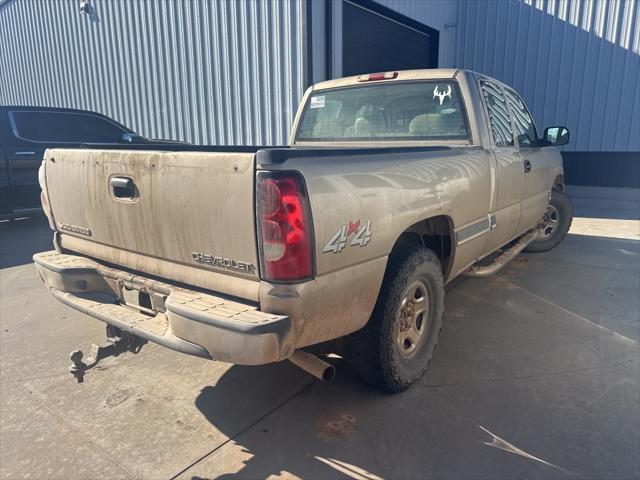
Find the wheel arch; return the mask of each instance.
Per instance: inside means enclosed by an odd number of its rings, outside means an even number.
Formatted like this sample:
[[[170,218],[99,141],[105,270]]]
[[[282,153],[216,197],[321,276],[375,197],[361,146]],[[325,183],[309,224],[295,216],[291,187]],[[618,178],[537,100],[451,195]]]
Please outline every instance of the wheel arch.
[[[443,273],[445,279],[450,275],[455,254],[455,236],[453,219],[447,215],[436,215],[421,220],[409,226],[399,234],[394,244],[390,253],[390,258],[397,247],[403,245],[412,244],[417,247],[422,246],[429,248],[435,252],[441,262]]]

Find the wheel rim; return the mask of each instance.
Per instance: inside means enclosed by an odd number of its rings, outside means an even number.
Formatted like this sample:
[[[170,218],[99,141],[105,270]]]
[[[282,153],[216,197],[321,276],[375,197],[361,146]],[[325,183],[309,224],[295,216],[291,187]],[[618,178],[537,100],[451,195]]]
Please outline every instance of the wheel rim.
[[[560,216],[559,212],[555,206],[549,205],[545,214],[544,217],[545,226],[544,226],[542,238],[546,239],[552,236],[556,230],[558,226],[560,220]]]
[[[427,287],[423,282],[418,280],[411,283],[405,291],[397,314],[396,323],[396,342],[397,348],[401,356],[405,358],[409,358],[413,356],[426,334],[428,327],[429,300]]]

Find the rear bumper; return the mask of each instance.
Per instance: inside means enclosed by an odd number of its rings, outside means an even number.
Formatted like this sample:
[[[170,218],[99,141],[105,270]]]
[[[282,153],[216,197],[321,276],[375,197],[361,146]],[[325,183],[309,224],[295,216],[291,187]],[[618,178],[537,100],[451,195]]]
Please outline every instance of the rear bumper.
[[[255,305],[236,302],[223,297],[171,285],[128,272],[104,266],[86,257],[66,254],[51,251],[37,254],[33,256],[37,271],[45,284],[56,298],[66,305],[125,331],[180,352],[231,363],[247,365],[256,365],[285,360],[293,351],[293,329],[290,317],[261,312]],[[146,299],[146,306],[128,305],[126,298],[132,298],[131,291],[134,297],[141,293]]]

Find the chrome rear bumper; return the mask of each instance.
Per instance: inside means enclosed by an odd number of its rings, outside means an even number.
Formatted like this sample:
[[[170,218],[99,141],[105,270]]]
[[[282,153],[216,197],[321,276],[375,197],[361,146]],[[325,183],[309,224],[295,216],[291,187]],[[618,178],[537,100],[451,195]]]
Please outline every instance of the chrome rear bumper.
[[[206,293],[172,285],[129,272],[105,266],[87,257],[49,252],[38,253],[33,257],[37,270],[45,284],[56,298],[66,305],[125,331],[182,353],[243,365],[256,365],[279,361],[288,358],[293,351],[293,329],[290,317],[261,312],[257,306],[232,300],[212,293]],[[127,299],[137,296],[146,300],[137,304]]]

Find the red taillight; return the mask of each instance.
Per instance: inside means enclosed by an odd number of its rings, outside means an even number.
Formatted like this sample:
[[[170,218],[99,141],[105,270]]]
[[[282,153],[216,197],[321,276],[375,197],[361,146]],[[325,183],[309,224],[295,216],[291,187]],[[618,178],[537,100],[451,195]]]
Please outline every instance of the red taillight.
[[[310,210],[303,178],[299,172],[258,172],[256,197],[257,205],[257,219],[260,243],[260,255],[263,280],[276,282],[293,282],[307,279],[313,276],[313,234]]]
[[[376,73],[361,75],[357,78],[359,82],[374,81],[394,79],[398,76],[398,71],[394,72],[386,72]]]

